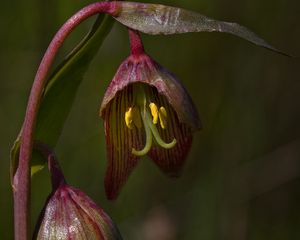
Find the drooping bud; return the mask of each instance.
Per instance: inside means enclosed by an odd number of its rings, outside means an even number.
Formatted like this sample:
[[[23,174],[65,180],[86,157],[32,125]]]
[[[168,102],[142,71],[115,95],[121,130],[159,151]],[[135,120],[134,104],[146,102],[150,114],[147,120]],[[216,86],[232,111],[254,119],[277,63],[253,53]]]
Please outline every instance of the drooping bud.
[[[92,239],[105,240],[113,240],[122,239],[116,227],[109,216],[89,198],[86,194],[79,190],[66,184],[62,184],[50,197],[45,208],[37,235],[37,240],[54,240],[59,239],[63,240],[76,239],[84,239],[88,240]]]
[[[71,186],[66,183],[63,175],[52,151],[44,145],[39,144],[38,147],[41,151],[48,159],[48,165],[51,176],[53,190],[46,203],[37,225],[34,239],[43,240],[74,240],[88,240],[92,239],[99,240],[120,240],[122,238],[116,226],[108,215],[90,198],[82,191]]]

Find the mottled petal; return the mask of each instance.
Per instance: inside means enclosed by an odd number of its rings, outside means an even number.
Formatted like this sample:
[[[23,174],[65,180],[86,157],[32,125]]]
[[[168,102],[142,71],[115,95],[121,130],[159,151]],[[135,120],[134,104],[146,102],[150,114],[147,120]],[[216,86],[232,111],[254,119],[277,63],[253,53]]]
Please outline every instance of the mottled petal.
[[[133,101],[133,97],[132,86],[128,86],[118,93],[112,101],[107,105],[103,114],[105,130],[106,141],[108,161],[108,166],[105,178],[105,188],[108,199],[115,199],[118,195],[122,187],[125,183],[131,172],[136,165],[138,160],[136,156],[132,154],[132,148],[136,148],[139,149],[143,147],[144,139],[144,135],[143,128],[139,129],[134,126],[132,130],[126,127],[125,118],[126,107],[131,105]]]
[[[125,59],[119,67],[114,77],[110,83],[107,89],[103,98],[100,110],[100,115],[103,119],[103,112],[109,102],[115,97],[116,93],[120,91],[132,83],[139,82],[144,82],[146,83],[152,79],[153,75],[156,71],[155,67],[152,61],[149,56],[143,54],[139,56],[134,56],[130,55],[127,59]]]
[[[148,84],[155,87],[161,95],[164,95],[176,112],[180,122],[185,123],[190,126],[193,131],[199,130],[201,127],[200,119],[196,108],[190,96],[180,81],[171,73],[154,61],[147,55],[144,54],[138,57],[129,56],[120,66],[117,72],[105,93],[100,110],[100,114],[104,119],[103,112],[107,105],[115,96],[118,92],[131,83],[139,82]]]
[[[88,240],[92,239],[103,240],[118,240],[122,239],[118,230],[108,215],[100,208],[85,194],[79,190],[68,185],[60,185],[49,198],[44,210],[41,223],[37,235],[37,240],[64,240],[75,239]]]

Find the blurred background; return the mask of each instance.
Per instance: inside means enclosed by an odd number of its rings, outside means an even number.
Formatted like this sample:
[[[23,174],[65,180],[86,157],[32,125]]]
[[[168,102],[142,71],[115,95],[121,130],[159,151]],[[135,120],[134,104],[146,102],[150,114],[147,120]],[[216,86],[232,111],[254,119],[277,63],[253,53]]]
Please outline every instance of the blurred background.
[[[103,127],[98,112],[104,91],[121,61],[128,55],[128,41],[126,29],[116,23],[92,64],[80,88],[56,150],[68,182],[83,190],[105,209],[118,225],[124,239],[135,240],[215,239],[250,240],[270,239],[275,240],[300,239],[300,69],[299,58],[288,58],[258,47],[236,37],[218,33],[204,33],[169,36],[150,36],[142,35],[146,50],[153,58],[178,76],[189,91],[200,113],[204,128],[195,135],[194,142],[181,178],[174,180],[166,178],[149,159],[143,158],[125,186],[119,198],[114,202],[107,201],[104,194],[103,181],[106,164]],[[24,115],[30,88],[39,62],[51,38],[62,23],[77,10],[90,2],[86,0],[43,0],[11,1],[5,0],[1,2],[0,15],[1,36],[0,41],[0,70],[1,74],[0,91],[0,238],[13,239],[12,199],[9,178],[9,150],[20,129]],[[220,20],[237,22],[251,29],[276,47],[295,56],[300,56],[299,0],[202,0],[178,1],[170,0],[152,1],[193,10]],[[47,171],[42,171],[32,180],[32,223],[33,227],[50,189]],[[83,24],[68,40],[59,55],[58,62],[80,40],[89,29],[95,19],[91,19]]]

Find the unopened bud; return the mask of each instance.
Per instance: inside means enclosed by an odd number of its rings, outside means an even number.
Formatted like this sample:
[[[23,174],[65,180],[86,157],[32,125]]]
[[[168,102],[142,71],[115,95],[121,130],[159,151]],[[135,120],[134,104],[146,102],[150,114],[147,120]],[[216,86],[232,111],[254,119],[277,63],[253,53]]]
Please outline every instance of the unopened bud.
[[[81,191],[66,184],[61,184],[50,197],[44,210],[43,214],[37,235],[38,240],[49,240],[79,239],[81,240],[86,239],[111,240],[117,240],[122,239],[117,228],[108,215],[89,198],[86,194]]]

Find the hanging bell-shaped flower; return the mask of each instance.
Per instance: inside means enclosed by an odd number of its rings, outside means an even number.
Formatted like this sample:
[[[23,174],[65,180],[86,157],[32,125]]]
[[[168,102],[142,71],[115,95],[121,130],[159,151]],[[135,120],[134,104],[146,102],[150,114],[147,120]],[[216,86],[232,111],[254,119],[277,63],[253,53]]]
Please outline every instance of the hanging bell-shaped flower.
[[[108,168],[105,181],[106,192],[109,199],[116,198],[122,186],[137,163],[139,157],[147,155],[158,165],[161,170],[170,176],[178,176],[181,170],[192,143],[192,135],[194,131],[200,129],[200,122],[197,111],[188,93],[179,80],[172,74],[165,69],[144,53],[139,44],[138,33],[131,31],[131,42],[135,43],[132,50],[132,54],[122,63],[107,90],[102,103],[100,111],[100,115],[104,120],[108,159]]]

